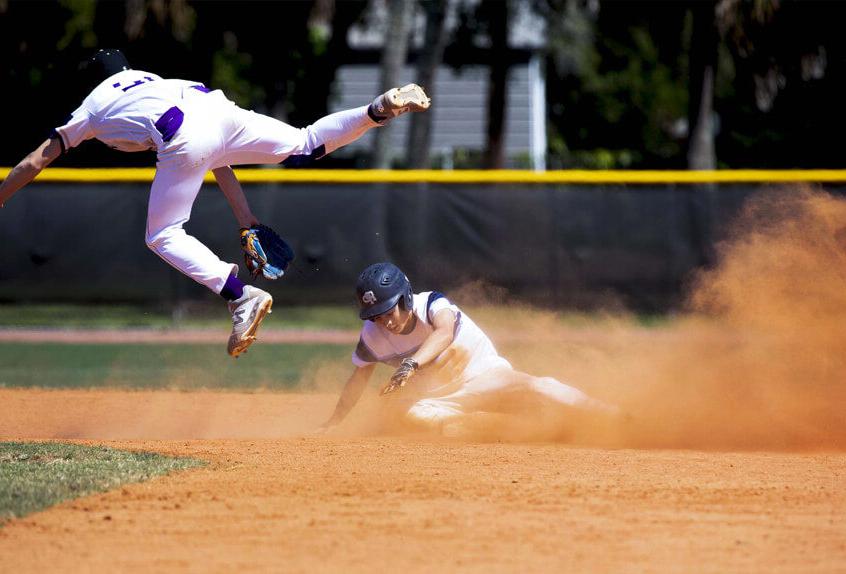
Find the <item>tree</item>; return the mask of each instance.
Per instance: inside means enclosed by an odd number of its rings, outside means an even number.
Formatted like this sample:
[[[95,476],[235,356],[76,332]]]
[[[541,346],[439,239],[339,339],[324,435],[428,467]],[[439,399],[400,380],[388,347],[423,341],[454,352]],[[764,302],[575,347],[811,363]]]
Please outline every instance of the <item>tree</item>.
[[[717,65],[718,33],[716,19],[716,1],[694,1],[691,7],[692,19],[692,31],[689,55],[689,80],[688,121],[689,131],[687,155],[688,168],[695,170],[712,170],[716,168],[715,132],[713,120],[714,116],[714,94]]]
[[[547,37],[548,166],[555,168],[677,168],[683,166],[684,136],[678,135],[687,110],[685,23],[686,8],[682,5],[667,3],[642,3],[629,0],[534,0],[532,7],[546,19]]]
[[[426,90],[428,95],[436,101],[436,84],[437,70],[442,61],[447,40],[446,21],[447,12],[451,9],[452,4],[451,0],[429,0],[423,4],[426,15],[426,27],[424,44],[420,58],[418,62],[416,82]],[[431,146],[431,127],[434,115],[430,113],[412,115],[408,141],[407,158],[407,165],[413,169],[422,169],[430,167]]]
[[[845,96],[843,78],[846,73],[846,44],[841,23],[846,15],[846,4],[842,2],[758,0],[754,2],[741,2],[737,0],[721,0],[717,5],[718,23],[730,64],[720,75],[727,88],[717,103],[723,127],[718,136],[719,157],[726,165],[746,167],[830,167],[844,164],[840,141],[843,130],[842,114],[837,111]]]
[[[488,112],[487,143],[484,158],[484,167],[491,169],[501,169],[504,165],[504,141],[505,115],[507,103],[507,82],[509,66],[508,26],[510,9],[508,0],[483,0],[480,9],[488,25],[491,44],[489,67],[489,79],[487,105]]]
[[[406,61],[413,13],[415,6],[415,0],[389,0],[388,4],[389,12],[388,26],[382,51],[381,68],[381,82],[380,91],[385,91],[397,85],[400,80],[401,71]],[[391,126],[389,125],[375,131],[374,139],[373,158],[372,163],[374,168],[381,169],[389,168],[391,163],[391,151],[390,146]]]

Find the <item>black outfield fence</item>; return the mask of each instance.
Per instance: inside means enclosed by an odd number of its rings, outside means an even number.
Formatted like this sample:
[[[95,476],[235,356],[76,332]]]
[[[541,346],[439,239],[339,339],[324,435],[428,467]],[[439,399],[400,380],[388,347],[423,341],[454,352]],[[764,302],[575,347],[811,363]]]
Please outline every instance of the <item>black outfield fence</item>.
[[[758,181],[699,182],[551,181],[431,181],[424,177],[397,182],[377,171],[365,182],[367,172],[352,172],[351,180],[308,181],[300,171],[294,181],[268,181],[262,170],[240,172],[253,212],[289,240],[299,254],[294,268],[279,282],[258,281],[282,304],[350,303],[356,275],[366,264],[389,259],[405,269],[416,288],[449,291],[471,283],[490,287],[501,296],[548,306],[588,308],[614,301],[639,310],[663,310],[677,306],[690,273],[713,262],[714,247],[747,197],[767,188],[800,185],[797,181],[769,183],[764,176]],[[168,266],[145,247],[144,236],[149,172],[112,182],[95,170],[82,170],[73,178],[47,177],[25,189],[0,211],[0,300],[7,302],[129,302],[170,305],[215,297]],[[186,228],[225,260],[241,263],[237,225],[222,194],[213,183],[205,183]],[[833,179],[822,184],[831,192],[843,193],[844,185]]]

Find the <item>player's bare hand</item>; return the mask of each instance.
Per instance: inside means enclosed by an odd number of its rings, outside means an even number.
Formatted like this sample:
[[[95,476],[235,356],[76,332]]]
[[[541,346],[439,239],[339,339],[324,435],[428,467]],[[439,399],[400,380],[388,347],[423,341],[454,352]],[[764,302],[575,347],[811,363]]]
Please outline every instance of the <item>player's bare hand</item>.
[[[410,358],[406,358],[401,363],[392,376],[390,380],[382,389],[380,395],[386,395],[400,389],[405,386],[411,377],[419,367],[418,363],[414,360]]]

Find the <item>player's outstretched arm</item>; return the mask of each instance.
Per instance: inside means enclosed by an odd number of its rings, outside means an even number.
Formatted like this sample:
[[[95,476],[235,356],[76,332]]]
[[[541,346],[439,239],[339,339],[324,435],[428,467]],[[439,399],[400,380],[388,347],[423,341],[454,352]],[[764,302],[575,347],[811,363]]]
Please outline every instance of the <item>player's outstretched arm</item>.
[[[4,205],[7,200],[19,190],[30,182],[46,167],[62,153],[62,145],[58,137],[53,137],[46,140],[16,165],[0,185],[0,208]]]
[[[431,362],[452,344],[454,337],[456,317],[455,313],[449,309],[442,309],[434,315],[432,322],[434,330],[424,341],[416,352],[410,357],[404,359],[400,366],[394,373],[389,381],[381,388],[380,395],[387,395],[405,386],[419,368]]]
[[[359,400],[365,389],[375,368],[375,363],[361,367],[356,367],[344,386],[332,416],[320,428],[327,429],[337,425],[343,420]]]
[[[240,228],[250,228],[259,223],[258,219],[252,214],[241,186],[231,167],[226,166],[212,170],[218,185],[226,198],[234,214]]]
[[[453,342],[454,338],[456,315],[451,309],[440,309],[432,319],[433,331],[424,341],[418,350],[412,357],[420,366],[424,366],[440,355]]]

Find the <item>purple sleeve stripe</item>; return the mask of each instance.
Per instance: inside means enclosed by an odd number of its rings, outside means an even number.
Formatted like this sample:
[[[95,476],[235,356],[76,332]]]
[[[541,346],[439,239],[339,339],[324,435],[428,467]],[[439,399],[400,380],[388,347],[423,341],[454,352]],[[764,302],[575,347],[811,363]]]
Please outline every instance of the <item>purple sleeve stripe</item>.
[[[429,316],[431,305],[437,300],[442,298],[446,299],[444,295],[440,292],[436,291],[432,291],[428,297],[426,308],[426,314],[427,322],[431,323],[431,320]]]
[[[379,362],[379,360],[366,344],[361,337],[355,350],[355,353],[358,358],[364,362],[373,363]]]

